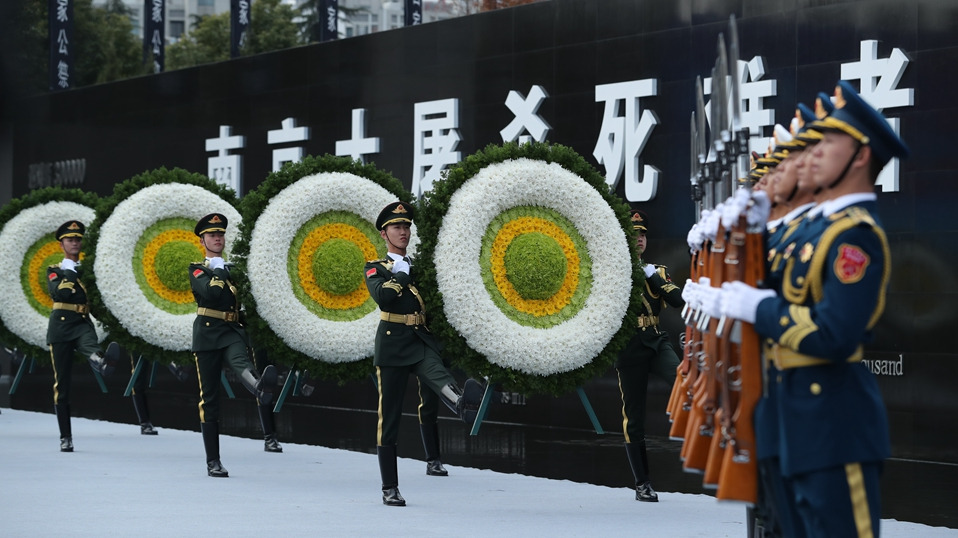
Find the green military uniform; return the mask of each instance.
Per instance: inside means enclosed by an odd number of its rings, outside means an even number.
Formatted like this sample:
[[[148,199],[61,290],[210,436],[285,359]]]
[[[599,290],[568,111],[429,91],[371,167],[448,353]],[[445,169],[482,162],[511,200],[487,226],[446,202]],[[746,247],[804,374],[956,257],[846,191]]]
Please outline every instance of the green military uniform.
[[[398,490],[398,475],[396,467],[396,447],[404,397],[409,374],[416,374],[420,384],[420,393],[432,392],[436,400],[441,400],[468,424],[473,423],[482,389],[474,380],[467,380],[465,396],[442,362],[440,343],[428,329],[424,302],[414,282],[414,271],[408,259],[397,253],[390,253],[387,258],[367,262],[365,266],[365,280],[369,294],[381,309],[381,319],[375,339],[374,363],[379,394],[377,437],[377,449],[383,486],[383,502],[388,505],[404,506],[405,502]],[[385,237],[389,225],[412,225],[413,207],[403,202],[394,202],[384,208],[377,219],[376,226]],[[431,398],[420,396],[426,414],[435,413],[438,406]],[[424,431],[424,442],[431,441]],[[435,445],[438,459],[438,436]]]
[[[444,366],[440,354],[441,348],[438,341],[425,324],[424,304],[410,274],[400,272],[393,274],[391,270],[394,261],[387,258],[366,263],[366,282],[370,294],[379,306],[385,319],[381,320],[376,334],[374,362],[380,393],[380,422],[377,434],[377,445],[396,445],[399,423],[408,375],[412,372],[433,394],[438,394],[449,384],[455,385],[456,381]]]
[[[651,487],[648,475],[648,461],[645,440],[645,424],[647,388],[650,373],[654,373],[666,380],[670,385],[674,384],[679,360],[667,333],[659,328],[659,314],[668,305],[679,308],[684,305],[679,287],[673,284],[665,266],[656,265],[654,273],[646,277],[642,299],[642,308],[637,319],[637,330],[627,345],[620,353],[615,363],[622,401],[623,428],[627,452],[636,482],[636,500],[656,502],[657,497]],[[643,236],[647,231],[648,217],[642,212],[635,209],[632,213],[633,228]]]
[[[87,359],[95,370],[104,375],[111,374],[115,360],[115,344],[111,347],[110,360],[105,359],[101,352],[93,322],[89,314],[88,296],[80,278],[83,270],[79,265],[67,259],[59,265],[50,265],[47,270],[48,291],[54,302],[48,325],[47,340],[50,350],[54,374],[53,397],[61,438],[61,451],[69,452],[73,450],[70,417],[70,391],[74,358],[77,352]],[[68,237],[82,238],[85,230],[84,225],[78,221],[68,221],[59,227],[56,233],[56,239],[61,242]]]
[[[257,397],[258,405],[270,404],[276,379],[275,367],[270,365],[264,369],[262,378],[256,377],[249,339],[244,326],[235,281],[239,276],[222,262],[222,258],[208,258],[204,261],[190,264],[189,271],[191,290],[198,306],[193,328],[192,349],[196,362],[200,392],[199,413],[210,476],[221,477],[229,476],[219,461],[218,425],[219,417],[219,394],[222,368],[227,365],[235,372],[244,386]],[[194,231],[200,237],[207,233],[224,232],[228,223],[225,216],[215,213],[202,217]]]

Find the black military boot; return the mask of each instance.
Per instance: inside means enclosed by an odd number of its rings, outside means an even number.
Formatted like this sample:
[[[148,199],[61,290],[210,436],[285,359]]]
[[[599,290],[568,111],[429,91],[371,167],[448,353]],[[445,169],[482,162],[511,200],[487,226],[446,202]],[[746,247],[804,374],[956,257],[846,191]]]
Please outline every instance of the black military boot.
[[[268,452],[279,453],[283,452],[282,446],[278,442],[277,436],[275,430],[274,417],[271,405],[259,405],[258,410],[264,434],[264,451]]]
[[[151,422],[145,394],[135,392],[131,395],[140,426],[142,435],[156,435],[158,434]]]
[[[440,391],[440,399],[446,406],[460,417],[467,425],[472,426],[476,419],[484,391],[482,385],[477,381],[471,378],[466,381],[462,390],[453,383],[447,385]]]
[[[228,477],[228,472],[222,465],[220,461],[218,433],[219,433],[218,422],[210,422],[206,423],[201,423],[201,430],[205,449],[208,468],[208,475],[211,477]]]
[[[625,443],[628,458],[635,478],[636,500],[646,502],[658,502],[658,497],[656,493],[652,488],[648,475],[648,467],[645,442],[637,443]]]
[[[73,452],[72,433],[71,425],[70,408],[70,404],[55,404],[55,412],[58,424],[60,435],[60,452]]]
[[[269,364],[263,371],[262,375],[258,377],[249,369],[244,370],[240,375],[241,382],[251,393],[255,395],[261,405],[270,404],[273,400],[273,394],[276,388],[278,375],[275,366]]]
[[[430,424],[420,424],[420,430],[426,457],[426,474],[430,476],[448,476],[448,472],[444,467],[440,458],[440,448],[438,430],[438,424],[432,423]]]
[[[377,451],[382,480],[383,504],[390,506],[405,506],[406,502],[399,492],[398,485],[397,454],[397,450],[395,445],[388,446],[378,446]]]

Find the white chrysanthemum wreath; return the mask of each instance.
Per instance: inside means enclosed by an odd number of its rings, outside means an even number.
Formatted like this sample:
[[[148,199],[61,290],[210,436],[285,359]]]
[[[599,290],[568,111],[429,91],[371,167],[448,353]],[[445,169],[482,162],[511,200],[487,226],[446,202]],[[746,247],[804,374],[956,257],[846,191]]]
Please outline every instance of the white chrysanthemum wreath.
[[[425,195],[419,223],[422,258],[435,267],[433,283],[427,270],[422,287],[430,310],[438,303],[442,312],[433,316],[433,328],[447,346],[447,353],[470,375],[482,375],[513,390],[529,394],[561,394],[604,372],[635,329],[627,322],[628,313],[639,305],[637,259],[629,240],[628,206],[612,194],[597,171],[570,148],[541,144],[489,146],[456,166]]]
[[[396,178],[372,165],[366,165],[348,158],[327,155],[322,157],[308,156],[300,162],[286,165],[245,196],[240,206],[244,220],[252,224],[244,233],[234,250],[239,268],[246,271],[251,285],[243,300],[247,308],[250,330],[258,349],[267,349],[271,359],[305,371],[318,378],[341,381],[369,376],[379,313],[365,286],[363,268],[366,261],[385,257],[385,244],[375,228],[375,221],[382,207],[397,200],[409,201],[410,195]],[[416,240],[414,227],[412,249]]]
[[[64,222],[75,219],[87,224],[93,221],[95,212],[92,207],[70,201],[51,201],[23,209],[5,223],[0,234],[0,298],[0,317],[5,328],[31,346],[36,346],[32,353],[39,359],[47,354],[46,347],[47,326],[53,302],[47,289],[47,267],[60,262],[63,258],[62,250],[54,235],[57,228]],[[103,341],[105,333],[100,323],[94,320],[99,340]]]
[[[225,256],[228,262],[231,243],[238,239],[241,215],[225,197],[227,191],[207,178],[180,170],[160,169],[134,178],[117,186],[117,193],[108,202],[109,214],[98,215],[94,233],[93,269],[96,277],[98,302],[110,315],[103,317],[117,326],[108,325],[112,333],[122,335],[120,341],[125,347],[157,359],[160,354],[172,359],[181,357],[190,350],[196,307],[190,288],[188,273],[189,263],[203,260],[204,253],[192,229],[201,217],[214,212],[224,214],[228,220]]]
[[[570,371],[585,365],[602,351],[619,328],[629,306],[630,293],[631,267],[628,243],[612,209],[597,191],[578,176],[556,164],[526,159],[517,159],[487,166],[461,186],[452,197],[437,240],[435,261],[439,291],[443,295],[447,318],[473,348],[481,350],[490,362],[526,373],[545,376]],[[542,303],[559,302],[548,311],[569,307],[577,311],[573,316],[546,324],[524,323],[505,313],[504,309],[529,310],[533,319],[550,315],[524,306],[523,294],[496,293],[507,298],[504,305],[489,293],[483,279],[483,272],[495,273],[505,264],[494,255],[489,268],[482,267],[481,256],[485,234],[505,235],[509,223],[527,224],[527,229],[508,234],[513,242],[525,234],[544,234],[550,243],[568,243],[562,261],[571,265],[571,256],[591,258],[591,279],[580,277],[577,285],[591,287],[579,305],[572,302],[573,294],[558,292],[538,301]],[[503,223],[494,222],[497,217],[514,208],[526,208]],[[527,269],[540,274],[550,268],[545,265],[537,265]],[[515,288],[507,280],[497,287]]]
[[[373,225],[382,207],[396,200],[396,196],[376,183],[352,173],[330,172],[304,177],[276,194],[254,224],[247,264],[251,293],[256,301],[258,313],[278,336],[292,348],[312,358],[332,362],[349,362],[363,359],[373,354],[374,335],[379,322],[379,312],[364,286],[362,268],[365,261],[382,257],[383,243]],[[413,226],[413,242],[417,241]]]

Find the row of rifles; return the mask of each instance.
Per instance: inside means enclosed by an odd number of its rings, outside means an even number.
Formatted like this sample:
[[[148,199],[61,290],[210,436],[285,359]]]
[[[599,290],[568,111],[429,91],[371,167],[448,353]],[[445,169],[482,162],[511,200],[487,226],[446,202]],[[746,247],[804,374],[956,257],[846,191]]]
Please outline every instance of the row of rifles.
[[[751,325],[735,320],[717,319],[687,304],[682,314],[686,323],[683,356],[667,408],[671,423],[670,438],[683,441],[681,457],[685,471],[703,473],[703,487],[716,489],[717,499],[756,503],[758,481],[753,411],[762,391],[762,366],[759,339]],[[764,273],[763,226],[756,230],[749,228],[746,218],[751,189],[747,182],[735,193],[736,187],[749,169],[749,129],[741,127],[741,116],[739,48],[734,14],[730,19],[728,49],[723,34],[718,36],[718,54],[711,78],[711,99],[707,112],[701,77],[696,80],[696,106],[691,118],[691,185],[697,220],[695,227],[705,228],[697,234],[690,233],[691,260],[689,280],[719,287],[725,282],[741,281],[754,286],[759,285]],[[708,143],[706,139],[706,114],[711,126]]]

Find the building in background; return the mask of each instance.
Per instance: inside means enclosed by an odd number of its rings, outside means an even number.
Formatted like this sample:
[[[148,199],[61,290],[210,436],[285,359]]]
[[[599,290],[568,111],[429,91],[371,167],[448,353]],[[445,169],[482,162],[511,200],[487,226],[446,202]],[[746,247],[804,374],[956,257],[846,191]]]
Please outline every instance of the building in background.
[[[213,15],[229,11],[230,7],[230,0],[166,0],[166,22],[165,33],[168,43],[176,42],[182,35],[188,31],[198,18],[209,15]],[[132,11],[133,33],[138,36],[142,35],[144,23],[144,14],[145,0],[123,0],[124,4]],[[100,6],[105,4],[107,0],[93,0],[93,5]]]

